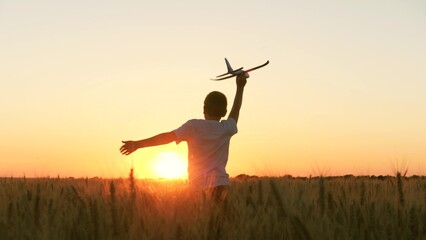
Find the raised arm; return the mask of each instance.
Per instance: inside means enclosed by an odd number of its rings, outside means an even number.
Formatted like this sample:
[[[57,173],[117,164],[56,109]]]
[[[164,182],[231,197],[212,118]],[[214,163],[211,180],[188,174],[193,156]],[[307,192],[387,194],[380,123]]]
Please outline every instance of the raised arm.
[[[159,134],[150,138],[140,140],[136,141],[122,141],[123,143],[122,147],[120,148],[120,152],[125,155],[128,155],[140,148],[162,145],[170,143],[176,140],[176,134],[172,131],[173,132],[168,132]]]
[[[239,115],[242,104],[243,95],[245,84],[246,86],[248,74],[244,72],[243,73],[237,76],[236,79],[236,83],[237,87],[235,96],[232,108],[228,118],[233,118],[237,123],[238,121]]]

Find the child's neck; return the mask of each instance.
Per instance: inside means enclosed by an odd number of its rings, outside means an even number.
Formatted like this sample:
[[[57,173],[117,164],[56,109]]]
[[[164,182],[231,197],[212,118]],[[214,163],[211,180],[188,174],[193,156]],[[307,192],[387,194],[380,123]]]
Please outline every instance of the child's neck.
[[[216,117],[205,114],[204,118],[205,116],[205,120],[211,120],[220,121],[221,117]]]

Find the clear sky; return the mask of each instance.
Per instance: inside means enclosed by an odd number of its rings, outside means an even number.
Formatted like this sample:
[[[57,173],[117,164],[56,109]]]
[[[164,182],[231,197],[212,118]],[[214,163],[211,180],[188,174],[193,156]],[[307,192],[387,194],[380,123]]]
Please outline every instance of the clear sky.
[[[372,174],[393,174],[395,170],[408,168],[408,174],[426,175],[426,1],[416,1],[197,1],[193,0],[171,1],[55,1],[51,0],[25,1],[0,0],[0,176],[28,176],[119,177],[127,175],[133,161],[137,177],[157,177],[154,167],[162,156],[186,156],[186,146],[173,144],[141,150],[127,158],[119,154],[120,140],[139,139],[175,129],[190,118],[203,118],[202,103],[207,92],[218,90],[224,92],[232,103],[235,86],[234,80],[212,82],[210,78],[225,72],[224,56],[228,58],[234,67],[251,67],[270,60],[270,65],[252,73],[246,88],[239,124],[239,133],[232,138],[228,172],[233,176],[240,174],[305,176],[309,175]]]

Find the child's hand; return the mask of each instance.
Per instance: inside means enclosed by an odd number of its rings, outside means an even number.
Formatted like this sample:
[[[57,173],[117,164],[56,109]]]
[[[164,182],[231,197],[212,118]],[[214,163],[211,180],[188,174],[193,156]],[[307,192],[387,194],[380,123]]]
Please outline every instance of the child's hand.
[[[237,87],[243,87],[245,86],[247,82],[247,78],[249,77],[249,74],[245,72],[243,72],[237,76],[236,81]]]
[[[122,143],[124,143],[122,147],[120,148],[120,152],[124,155],[128,155],[132,153],[133,152],[138,149],[136,145],[135,141],[122,141]]]

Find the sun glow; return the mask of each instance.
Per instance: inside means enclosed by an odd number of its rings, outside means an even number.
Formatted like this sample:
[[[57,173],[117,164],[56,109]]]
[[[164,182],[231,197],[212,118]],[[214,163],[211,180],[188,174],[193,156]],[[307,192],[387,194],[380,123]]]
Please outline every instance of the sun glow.
[[[171,152],[163,152],[156,155],[154,165],[154,170],[156,174],[159,178],[173,179],[180,178],[186,178],[187,176],[187,163],[181,155],[177,153]]]

